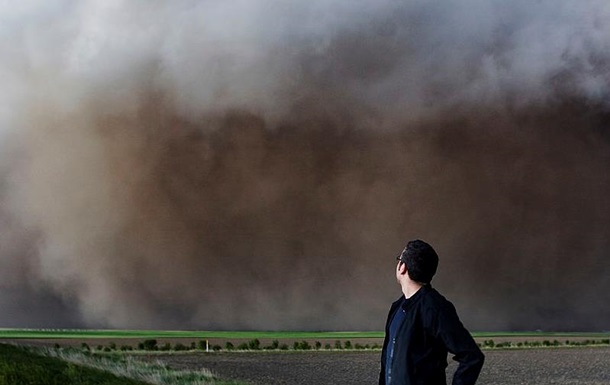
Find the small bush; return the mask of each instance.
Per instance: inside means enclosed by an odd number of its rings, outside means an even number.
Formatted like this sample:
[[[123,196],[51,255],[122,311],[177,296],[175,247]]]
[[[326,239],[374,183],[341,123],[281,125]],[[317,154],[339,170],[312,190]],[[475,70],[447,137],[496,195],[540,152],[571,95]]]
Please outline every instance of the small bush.
[[[238,350],[247,350],[249,349],[249,345],[248,344],[244,342],[237,346]]]
[[[219,345],[215,344],[214,346],[213,344],[212,350],[214,351],[218,351],[222,350],[222,347]]]
[[[340,340],[336,340],[334,346],[335,349],[339,349],[339,350],[343,348]]]
[[[326,345],[325,343],[324,349],[329,350],[331,349],[331,346],[328,342]]]
[[[170,351],[171,349],[171,344],[168,342],[167,342],[163,344],[159,349],[162,351]]]
[[[316,341],[315,344],[315,349],[318,350],[321,348],[322,344],[318,341]]]
[[[258,339],[254,339],[248,342],[248,348],[252,350],[260,350],[260,342]]]
[[[347,340],[349,341],[345,341],[344,346],[345,349],[352,349],[352,346],[351,341]]]
[[[177,343],[174,347],[174,350],[179,351],[183,351],[188,350],[187,346],[181,343]]]
[[[282,344],[279,349],[282,350],[288,350],[288,345],[286,344]]]
[[[228,350],[233,350],[234,348],[234,347],[233,343],[232,343],[228,341],[225,344],[225,348]]]
[[[156,339],[148,339],[143,341],[143,349],[152,351],[153,350],[157,350],[158,348]]]
[[[296,343],[295,341],[295,349],[304,350],[309,350],[312,348],[310,344],[306,341],[304,340],[299,343]]]

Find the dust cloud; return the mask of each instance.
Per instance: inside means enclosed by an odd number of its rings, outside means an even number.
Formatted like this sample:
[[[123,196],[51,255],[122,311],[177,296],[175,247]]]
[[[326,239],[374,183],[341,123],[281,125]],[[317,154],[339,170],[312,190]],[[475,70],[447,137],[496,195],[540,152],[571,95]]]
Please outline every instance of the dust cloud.
[[[393,275],[395,256],[410,238],[423,238],[435,246],[442,260],[433,284],[455,302],[466,325],[472,330],[610,330],[610,270],[610,132],[610,7],[603,1],[442,2],[438,1],[312,1],[290,4],[267,0],[221,2],[183,0],[169,3],[158,1],[28,1],[0,6],[0,72],[4,91],[0,96],[0,327],[114,327],[118,328],[380,330],[390,302],[400,294]]]

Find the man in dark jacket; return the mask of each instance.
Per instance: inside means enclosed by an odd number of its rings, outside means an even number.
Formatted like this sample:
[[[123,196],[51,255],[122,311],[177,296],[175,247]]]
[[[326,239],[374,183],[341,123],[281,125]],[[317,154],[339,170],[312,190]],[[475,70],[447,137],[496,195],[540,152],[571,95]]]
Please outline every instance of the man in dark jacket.
[[[459,365],[453,377],[453,385],[474,385],[484,363],[484,356],[470,334],[464,327],[459,319],[454,306],[430,285],[438,265],[438,256],[430,245],[420,240],[409,241],[402,254],[397,257],[396,278],[402,289],[403,295],[391,305],[386,324],[384,342],[381,359],[380,385],[446,385],[445,370],[447,366],[447,356],[450,351]]]

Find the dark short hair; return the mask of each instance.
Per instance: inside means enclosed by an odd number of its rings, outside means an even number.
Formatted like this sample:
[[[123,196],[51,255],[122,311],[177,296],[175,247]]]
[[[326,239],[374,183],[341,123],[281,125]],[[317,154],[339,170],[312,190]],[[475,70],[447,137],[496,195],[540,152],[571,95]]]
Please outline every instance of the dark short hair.
[[[409,241],[400,256],[400,260],[405,263],[406,263],[409,276],[413,281],[425,284],[429,284],[436,272],[439,260],[437,253],[429,244],[421,240],[420,239]]]

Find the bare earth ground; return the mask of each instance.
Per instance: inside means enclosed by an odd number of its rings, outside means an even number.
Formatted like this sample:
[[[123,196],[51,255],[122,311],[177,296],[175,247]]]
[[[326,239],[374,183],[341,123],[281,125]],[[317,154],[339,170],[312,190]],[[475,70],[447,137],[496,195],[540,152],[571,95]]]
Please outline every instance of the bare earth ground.
[[[379,351],[356,351],[350,352],[328,351],[316,352],[254,352],[167,354],[163,355],[137,356],[142,359],[157,360],[179,369],[195,369],[206,367],[222,378],[241,380],[254,385],[290,384],[299,385],[305,384],[324,385],[360,385],[377,383],[379,367]],[[514,385],[518,384],[537,385],[557,384],[568,385],[610,385],[610,348],[604,347],[580,348],[485,350],[486,362],[478,382],[483,385]],[[448,370],[448,384],[455,367],[455,363],[450,363]]]
[[[187,353],[136,355],[139,359],[155,361],[159,360],[175,368],[190,369],[208,368],[222,378],[240,380],[253,385],[293,384],[297,385],[306,384],[360,385],[377,383],[380,351],[323,351],[279,351],[195,353]],[[545,385],[555,384],[570,385],[610,385],[610,347],[564,347],[553,348],[494,350],[484,350],[486,361],[478,383],[484,385],[506,385],[510,384]],[[79,346],[83,341],[92,346],[102,345],[107,346],[112,340],[98,339],[54,340],[50,339],[28,340],[1,340],[1,341],[32,345],[51,345],[58,343],[64,346]],[[135,346],[142,339],[114,339],[117,345],[125,344]],[[195,340],[181,339],[158,339],[160,345],[166,342],[181,342],[187,346]],[[448,384],[456,365],[451,361],[447,371]],[[381,340],[357,340],[362,343],[381,343]],[[216,341],[210,340],[210,345],[217,343],[223,347],[226,341],[220,340]],[[530,337],[522,339],[533,341],[539,339]],[[262,347],[271,342],[261,340]],[[515,337],[506,339],[516,343]],[[502,342],[500,338],[493,338],[497,342]],[[334,341],[323,341],[332,345]],[[247,342],[234,340],[233,343]],[[294,341],[287,341],[289,346]]]

